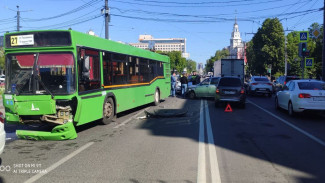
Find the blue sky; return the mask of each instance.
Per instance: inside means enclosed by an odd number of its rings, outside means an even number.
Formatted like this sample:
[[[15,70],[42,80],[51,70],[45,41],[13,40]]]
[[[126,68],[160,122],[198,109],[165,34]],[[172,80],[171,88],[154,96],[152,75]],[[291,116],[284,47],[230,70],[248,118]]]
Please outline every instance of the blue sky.
[[[323,23],[323,12],[318,10],[323,7],[323,1],[319,0],[109,0],[111,19],[109,30],[111,40],[130,43],[137,42],[139,34],[150,34],[156,38],[187,38],[187,50],[190,54],[190,58],[199,63],[205,63],[216,51],[229,46],[235,16],[237,16],[239,28],[243,41],[250,41],[253,35],[248,33],[256,32],[266,18],[271,18],[278,17],[282,22],[284,29],[299,31],[306,30],[314,22]],[[19,5],[21,12],[21,30],[56,29],[67,29],[70,27],[74,30],[82,32],[86,32],[92,30],[101,37],[105,37],[104,24],[104,19],[101,15],[101,10],[104,5],[104,0],[0,0],[0,35],[3,35],[6,30],[11,32],[16,30],[16,6]]]

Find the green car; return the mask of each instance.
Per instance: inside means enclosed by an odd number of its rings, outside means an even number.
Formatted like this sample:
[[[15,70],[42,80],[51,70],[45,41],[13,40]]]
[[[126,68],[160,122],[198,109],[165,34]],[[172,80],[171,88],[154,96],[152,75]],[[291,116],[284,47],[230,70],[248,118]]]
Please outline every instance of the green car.
[[[213,77],[205,79],[202,82],[196,85],[192,85],[188,87],[188,94],[189,98],[193,99],[196,97],[213,97],[214,99],[216,92],[216,87],[219,81],[220,77]]]

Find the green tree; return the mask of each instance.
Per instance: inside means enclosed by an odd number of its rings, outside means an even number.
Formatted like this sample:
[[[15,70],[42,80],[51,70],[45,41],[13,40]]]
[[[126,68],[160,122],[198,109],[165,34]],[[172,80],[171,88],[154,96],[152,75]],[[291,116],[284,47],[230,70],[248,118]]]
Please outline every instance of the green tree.
[[[309,40],[307,44],[307,48],[310,52],[310,57],[314,58],[314,67],[309,69],[305,69],[305,77],[309,77],[318,78],[322,75],[322,49],[323,45],[322,41],[323,37],[323,26],[322,26],[317,23],[314,23],[308,28],[309,32]],[[313,35],[312,37],[312,31],[316,30],[314,29],[319,29],[321,33],[321,35],[317,38],[316,39]]]
[[[0,69],[3,70],[4,70],[5,66],[4,68],[5,63],[4,52],[3,47],[0,47]]]
[[[277,17],[272,19],[268,18],[263,22],[262,27],[259,28],[257,32],[254,36],[252,40],[253,44],[252,45],[252,49],[254,56],[251,56],[250,64],[249,68],[251,69],[252,74],[256,75],[266,75],[268,65],[272,65],[272,73],[283,72],[284,68],[284,32],[283,27],[281,23]]]
[[[179,51],[166,52],[156,51],[156,52],[161,54],[166,55],[170,58],[170,65],[171,71],[175,71],[174,70],[179,72],[180,73],[187,67],[187,63],[185,58],[183,58],[181,52]]]
[[[297,75],[295,76],[301,75],[301,70],[300,63],[301,59],[298,55],[299,39],[299,32],[294,31],[294,32],[289,33],[287,36],[287,61],[290,66],[287,71],[287,75]]]
[[[210,59],[209,58],[206,62],[205,69],[206,73],[214,71],[212,69],[214,65],[214,62],[223,58],[227,58],[225,57],[229,56],[229,50],[225,48],[221,50],[217,50],[214,56],[211,56]]]
[[[192,71],[196,71],[196,67],[197,63],[194,61],[190,59],[188,59],[187,62],[187,68],[186,66],[187,70],[187,73],[192,73]]]

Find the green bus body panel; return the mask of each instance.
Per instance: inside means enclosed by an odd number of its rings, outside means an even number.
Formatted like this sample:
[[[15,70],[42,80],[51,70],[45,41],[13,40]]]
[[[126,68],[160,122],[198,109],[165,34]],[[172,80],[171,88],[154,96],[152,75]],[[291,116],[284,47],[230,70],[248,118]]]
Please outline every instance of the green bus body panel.
[[[53,100],[50,95],[29,95],[19,96],[13,95],[12,100],[3,98],[3,103],[6,110],[6,120],[8,123],[19,122],[19,115],[33,115],[56,114],[56,101],[61,99],[70,100],[75,96],[77,100],[77,107],[74,116],[74,121],[77,126],[94,121],[102,118],[103,114],[103,106],[105,98],[109,94],[115,95],[115,107],[116,113],[122,112],[139,106],[154,102],[154,94],[157,88],[160,92],[160,99],[166,99],[170,94],[170,78],[169,57],[146,50],[141,49],[128,45],[100,38],[71,30],[47,30],[50,31],[61,31],[70,32],[72,46],[52,47],[29,47],[5,48],[5,54],[16,53],[51,52],[73,52],[75,57],[76,69],[74,73],[78,73],[77,58],[77,47],[82,47],[117,53],[144,58],[160,61],[164,63],[164,78],[157,79],[151,83],[147,83],[143,85],[135,86],[128,86],[116,88],[108,86],[110,88],[101,87],[99,90],[85,94],[75,93],[70,95],[60,96],[54,96]],[[19,131],[20,137],[23,138],[39,139],[56,140],[71,139],[76,138],[75,129],[69,126],[64,128],[63,132],[71,135],[62,135],[53,129],[52,132],[42,132]],[[103,85],[103,68],[101,67],[100,73],[101,85]],[[22,31],[21,33],[45,32],[47,31]],[[100,62],[102,66],[102,53],[100,56]],[[6,33],[5,35],[15,34],[17,33]],[[78,75],[76,74],[76,83],[78,80]],[[59,125],[60,130],[62,125]]]
[[[55,100],[52,99],[50,95],[42,95],[38,96],[34,95],[32,96],[16,96],[15,99],[15,108],[18,115],[36,115],[51,114],[55,114],[56,112],[56,105]]]
[[[74,123],[70,122],[62,125],[59,125],[53,128],[51,132],[35,131],[21,130],[17,130],[16,133],[18,138],[30,140],[64,140],[73,139],[77,138],[77,134],[73,124]]]
[[[17,115],[37,115],[50,114],[54,114],[56,113],[55,102],[49,95],[30,95],[26,96],[26,95],[22,96],[18,96],[12,95],[12,99],[9,99],[3,98],[3,104],[5,108],[10,110],[13,113]]]

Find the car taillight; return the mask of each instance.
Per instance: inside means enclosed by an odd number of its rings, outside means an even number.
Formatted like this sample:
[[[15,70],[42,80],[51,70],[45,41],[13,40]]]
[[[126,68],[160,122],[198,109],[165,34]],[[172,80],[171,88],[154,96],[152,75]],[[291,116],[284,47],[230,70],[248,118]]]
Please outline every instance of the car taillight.
[[[216,93],[220,93],[219,89],[216,89]]]
[[[287,82],[285,80],[284,84],[285,86]]]
[[[250,85],[258,85],[258,83],[253,83]]]
[[[4,123],[4,116],[2,112],[0,112],[0,122],[3,123]]]
[[[240,92],[240,94],[244,94],[245,93],[245,89],[243,87]]]
[[[300,93],[298,96],[298,98],[311,98],[311,95],[309,94],[304,93]]]
[[[272,86],[272,84],[270,83],[268,83],[266,84]]]

